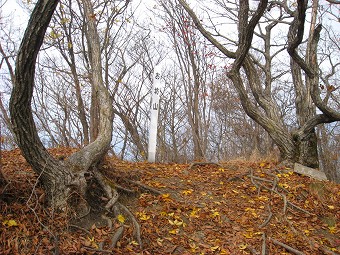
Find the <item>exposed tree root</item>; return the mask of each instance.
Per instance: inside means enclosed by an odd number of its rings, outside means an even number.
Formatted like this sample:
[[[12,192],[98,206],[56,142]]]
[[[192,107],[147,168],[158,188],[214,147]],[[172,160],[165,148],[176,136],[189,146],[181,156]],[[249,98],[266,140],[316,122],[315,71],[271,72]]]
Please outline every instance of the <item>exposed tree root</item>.
[[[259,251],[258,253],[252,246],[248,245],[246,249],[252,254],[255,255],[259,255]]]
[[[273,212],[272,214],[271,209],[269,205],[267,206],[268,208],[269,213],[267,218],[263,223],[259,225],[259,228],[262,228],[266,226],[270,221],[273,215]]]
[[[124,211],[129,217],[129,218],[132,222],[134,227],[134,236],[141,248],[142,248],[141,233],[140,229],[140,225],[138,223],[136,219],[133,215],[128,208],[120,203],[118,203],[118,207]]]
[[[316,247],[316,245],[320,246],[319,250],[321,250],[326,254],[336,255],[329,250],[325,247],[321,246],[304,236],[299,234],[299,232],[295,229],[286,216],[288,209],[298,211],[310,215],[314,215],[306,210],[299,207],[288,200],[286,195],[290,192],[283,188],[278,186],[279,178],[274,174],[267,172],[268,175],[273,177],[273,180],[258,177],[254,175],[252,168],[249,172],[249,176],[250,180],[254,186],[258,189],[258,193],[260,193],[262,189],[267,190],[277,195],[281,196],[283,202],[282,213],[286,222],[291,226],[293,232],[297,235],[299,235],[308,240],[306,240],[312,247]],[[284,248],[291,253],[298,255],[304,255],[304,253],[296,249],[273,238],[269,237],[268,238],[271,242]],[[268,204],[268,215],[266,219],[263,223],[259,225],[259,228],[262,228],[268,225],[273,216],[270,206]],[[262,241],[262,248],[261,255],[266,255],[266,236],[263,232]],[[269,183],[271,187],[268,187]]]
[[[94,248],[85,246],[83,248],[89,251],[99,252],[100,254],[109,253],[107,254],[112,254],[112,251],[109,250],[99,249]]]
[[[261,255],[266,255],[266,235],[264,232],[262,235],[262,244],[261,251]]]
[[[112,180],[112,179],[116,179],[122,182],[124,182],[132,185],[138,187],[138,189],[142,191],[143,192],[149,193],[157,196],[163,194],[163,192],[159,191],[159,190],[146,185],[138,181],[132,180],[128,178],[119,176],[117,176],[114,174],[110,173],[110,178],[109,178],[106,176],[104,176],[107,181],[111,183],[111,185],[115,187],[116,189],[121,191],[127,194],[132,195],[136,195],[141,192],[139,192],[132,189],[130,189],[123,187]]]
[[[130,181],[127,181],[137,186],[142,190],[145,192],[152,193],[150,194],[157,195],[161,195],[164,193],[158,190],[143,184],[137,181],[128,180]]]
[[[226,182],[230,182],[238,180],[243,181],[245,180],[243,179],[244,177],[249,175],[249,173],[247,172],[242,174],[241,174],[228,178]]]
[[[294,254],[299,255],[304,255],[306,254],[302,252],[295,249],[290,246],[279,241],[270,237],[268,237],[269,240],[275,244],[280,246],[284,248],[288,251]]]
[[[116,183],[115,184],[114,183],[115,187],[118,191],[118,192],[123,193],[130,195],[134,195],[138,194],[138,192],[134,190],[123,187],[120,185]]]
[[[140,226],[136,218],[126,206],[118,202],[119,196],[118,189],[124,193],[133,194],[139,193],[136,191],[124,188],[115,184],[104,176],[98,169],[92,169],[91,175],[88,179],[89,182],[88,189],[91,189],[91,194],[85,192],[80,196],[89,201],[94,201],[96,207],[97,204],[99,208],[93,208],[88,218],[81,221],[77,218],[79,220],[79,224],[70,224],[70,227],[80,229],[91,236],[90,232],[83,227],[82,226],[82,222],[90,223],[92,224],[100,222],[109,227],[110,230],[113,230],[113,223],[112,216],[116,217],[121,214],[130,222],[133,228],[133,237],[142,248],[142,244]],[[125,227],[122,223],[110,237],[111,241],[110,247],[114,248],[123,236]],[[163,193],[159,191],[144,185],[140,183],[128,180],[123,180],[128,183],[129,182],[150,192],[158,195]],[[94,251],[107,253],[109,251],[103,250],[104,242],[101,242],[98,249],[94,249],[89,247],[85,247],[86,249]]]
[[[92,238],[92,236],[91,232],[84,228],[74,224],[69,224],[67,225],[71,228],[74,228],[80,230],[84,232]]]
[[[118,242],[122,237],[124,232],[124,227],[122,224],[116,231],[114,235],[112,236],[111,241],[111,248],[117,247],[116,246]]]
[[[310,247],[319,247],[319,250],[323,252],[324,254],[331,255],[339,255],[339,253],[334,252],[330,250],[325,246],[321,245],[313,240],[313,239],[306,237],[308,236],[302,235],[303,239],[307,242],[305,243],[309,243]],[[286,220],[290,227],[295,234],[298,234],[298,232],[293,225],[287,218]]]
[[[221,164],[213,162],[195,162],[191,163],[187,169],[190,170],[194,167],[197,166],[213,165],[215,165],[221,168],[224,168]]]

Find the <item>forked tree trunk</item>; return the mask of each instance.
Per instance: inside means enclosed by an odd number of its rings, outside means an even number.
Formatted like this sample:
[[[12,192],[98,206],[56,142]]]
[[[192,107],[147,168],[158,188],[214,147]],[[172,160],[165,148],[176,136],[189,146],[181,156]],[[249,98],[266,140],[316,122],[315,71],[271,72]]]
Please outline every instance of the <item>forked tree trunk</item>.
[[[278,147],[280,154],[280,161],[290,164],[291,163],[297,162],[303,165],[308,166],[316,169],[319,165],[317,149],[317,138],[314,130],[308,134],[301,138],[297,135],[292,135],[287,134],[287,139],[285,143],[279,143],[275,142]],[[274,142],[275,140],[275,134],[272,135]]]
[[[43,41],[45,33],[54,11],[59,1],[57,0],[39,0],[36,5],[32,13],[20,47],[16,62],[15,81],[10,101],[10,106],[11,120],[18,145],[21,150],[23,155],[33,169],[38,175],[44,187],[49,204],[54,207],[60,209],[64,209],[67,205],[67,199],[71,191],[74,189],[85,198],[84,203],[86,207],[86,192],[87,186],[85,176],[87,171],[94,165],[100,161],[107,152],[111,141],[113,112],[112,111],[112,101],[110,96],[102,81],[100,56],[99,39],[95,25],[95,19],[90,19],[94,16],[91,2],[88,0],[83,0],[85,13],[88,22],[89,46],[92,56],[91,60],[92,76],[95,92],[98,95],[100,116],[99,123],[99,133],[96,139],[78,152],[72,155],[66,161],[60,161],[53,158],[45,148],[40,139],[35,125],[31,108],[31,101],[33,93],[34,83],[35,66],[38,53]]]
[[[296,150],[297,160],[294,162],[298,162],[301,164],[314,168],[318,168],[319,166],[318,154],[317,149],[317,138],[314,128],[304,139],[296,144]]]

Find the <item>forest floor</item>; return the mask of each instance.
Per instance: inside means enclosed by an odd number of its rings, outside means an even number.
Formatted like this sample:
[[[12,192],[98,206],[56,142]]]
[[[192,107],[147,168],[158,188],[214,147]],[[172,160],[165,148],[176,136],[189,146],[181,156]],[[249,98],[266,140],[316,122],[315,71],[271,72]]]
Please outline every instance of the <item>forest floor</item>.
[[[2,171],[8,183],[0,183],[0,254],[163,254],[322,254],[340,254],[340,186],[327,181],[319,181],[293,173],[291,169],[277,166],[274,162],[262,161],[258,162],[234,161],[217,164],[194,163],[190,164],[152,164],[144,162],[134,163],[108,158],[101,167],[101,171],[109,181],[140,192],[137,196],[122,195],[121,200],[135,216],[141,227],[142,249],[133,237],[133,227],[127,215],[119,215],[114,219],[112,228],[93,226],[88,230],[82,229],[73,230],[67,220],[69,215],[51,211],[43,206],[44,195],[36,176],[18,150],[2,151]],[[112,233],[123,224],[125,228],[123,236],[114,248],[110,248]],[[60,148],[51,150],[52,154],[61,158],[71,153],[72,149]],[[152,188],[148,193],[144,185]]]

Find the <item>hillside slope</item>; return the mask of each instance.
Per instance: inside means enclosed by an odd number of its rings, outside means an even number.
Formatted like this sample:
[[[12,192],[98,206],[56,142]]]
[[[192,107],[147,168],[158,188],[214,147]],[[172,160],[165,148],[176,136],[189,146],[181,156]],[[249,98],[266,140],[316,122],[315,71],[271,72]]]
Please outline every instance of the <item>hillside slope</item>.
[[[2,172],[6,180],[1,183],[0,192],[0,254],[108,254],[112,252],[116,254],[338,254],[340,250],[340,186],[327,181],[318,181],[293,173],[291,169],[281,168],[270,162],[256,162],[236,161],[217,164],[208,163],[178,164],[162,164],[136,163],[121,161],[114,158],[107,158],[101,169],[106,178],[122,192],[121,200],[133,213],[140,224],[143,244],[142,249],[133,238],[133,228],[129,221],[128,215],[121,214],[113,220],[113,226],[93,226],[89,229],[73,228],[67,220],[72,212],[57,213],[43,207],[44,194],[35,175],[18,150],[2,151]],[[123,236],[118,242],[115,248],[111,248],[113,233],[123,225],[125,230]],[[66,148],[50,150],[56,157],[63,158],[74,150]]]

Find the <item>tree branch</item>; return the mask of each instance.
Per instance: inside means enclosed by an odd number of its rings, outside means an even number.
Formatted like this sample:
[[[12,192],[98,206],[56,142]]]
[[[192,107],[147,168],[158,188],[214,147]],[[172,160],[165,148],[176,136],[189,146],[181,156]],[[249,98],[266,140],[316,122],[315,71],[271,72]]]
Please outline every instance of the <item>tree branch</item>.
[[[205,29],[201,23],[201,22],[194,12],[189,6],[186,2],[185,0],[178,0],[179,2],[182,6],[185,9],[192,19],[197,28],[208,41],[209,41],[215,46],[225,55],[230,58],[236,59],[236,53],[228,50],[220,43],[214,38],[210,32]]]
[[[305,72],[310,78],[312,78],[318,74],[314,72],[312,68],[311,69],[303,59],[297,52],[298,47],[301,43],[303,39],[304,31],[304,24],[306,16],[306,12],[307,8],[308,0],[300,0],[302,1],[298,1],[298,5],[297,9],[294,14],[294,19],[290,26],[288,34],[288,45],[287,50],[289,54],[292,58]]]

